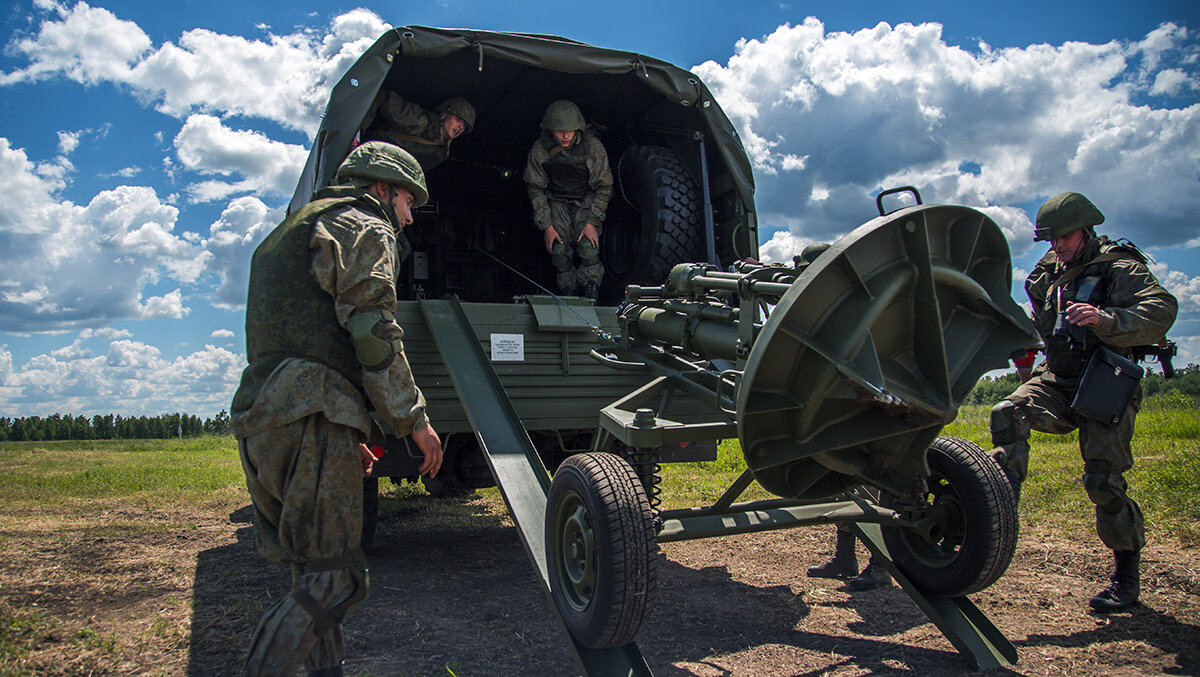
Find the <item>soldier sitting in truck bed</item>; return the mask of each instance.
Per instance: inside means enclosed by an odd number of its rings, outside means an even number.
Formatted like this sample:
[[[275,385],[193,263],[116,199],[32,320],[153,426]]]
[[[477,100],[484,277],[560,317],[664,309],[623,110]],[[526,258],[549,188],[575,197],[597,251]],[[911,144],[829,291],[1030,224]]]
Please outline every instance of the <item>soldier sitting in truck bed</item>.
[[[590,131],[578,107],[570,100],[558,100],[549,105],[541,122],[542,134],[530,149],[524,176],[533,208],[535,225],[543,232],[547,251],[557,272],[557,283],[561,292],[568,295],[582,295],[596,302],[604,271],[599,255],[599,237],[608,204],[613,192],[613,180],[606,151],[597,137]]]
[[[476,119],[476,112],[473,106],[462,97],[456,96],[448,98],[431,111],[404,99],[394,92],[382,89],[365,117],[361,127],[361,141],[381,140],[400,146],[416,158],[426,174],[449,157],[450,145],[454,139],[473,130]]]

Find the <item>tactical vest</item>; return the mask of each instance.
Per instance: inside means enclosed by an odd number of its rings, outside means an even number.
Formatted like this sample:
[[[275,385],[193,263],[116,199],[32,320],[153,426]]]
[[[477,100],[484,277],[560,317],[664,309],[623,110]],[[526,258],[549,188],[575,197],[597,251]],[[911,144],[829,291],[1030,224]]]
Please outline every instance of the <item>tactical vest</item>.
[[[317,284],[311,269],[310,242],[314,225],[321,215],[343,206],[361,202],[362,194],[360,190],[356,195],[320,198],[309,203],[291,215],[271,232],[257,248],[252,259],[246,315],[247,354],[249,365],[244,372],[232,405],[233,411],[242,411],[251,407],[266,379],[284,359],[296,357],[321,363],[335,369],[361,390],[361,368],[348,333],[338,322],[333,298]]]
[[[587,154],[588,132],[580,130],[577,134],[577,142],[563,149],[552,137],[547,139],[543,136],[543,142],[548,143],[549,159],[542,164],[548,180],[547,191],[553,198],[563,200],[580,200],[586,197],[591,190],[590,179],[590,171],[587,165]]]
[[[1061,287],[1061,308],[1065,309],[1071,302],[1084,302],[1102,308],[1109,304],[1108,294],[1113,263],[1121,257],[1145,261],[1139,252],[1101,237],[1099,254],[1090,261],[1080,265],[1084,268]],[[1102,344],[1093,332],[1087,329],[1079,333],[1083,339],[1082,345],[1072,349],[1067,336],[1053,336],[1052,331],[1044,331],[1047,368],[1054,375],[1068,379],[1079,378],[1095,350]],[[1053,291],[1047,301],[1048,306],[1059,310],[1058,291]],[[1049,327],[1053,327],[1055,313],[1046,312],[1045,319]],[[1122,355],[1128,355],[1128,349],[1108,346]],[[1060,271],[1059,278],[1074,268],[1068,267]],[[1098,261],[1103,256],[1106,260]]]
[[[364,136],[364,140],[381,140],[399,146],[410,153],[418,162],[427,175],[432,169],[448,159],[450,141],[442,139],[442,130],[440,119],[435,116],[428,116],[428,123],[426,129],[433,133],[433,137],[403,132],[389,126],[385,123],[373,125]]]

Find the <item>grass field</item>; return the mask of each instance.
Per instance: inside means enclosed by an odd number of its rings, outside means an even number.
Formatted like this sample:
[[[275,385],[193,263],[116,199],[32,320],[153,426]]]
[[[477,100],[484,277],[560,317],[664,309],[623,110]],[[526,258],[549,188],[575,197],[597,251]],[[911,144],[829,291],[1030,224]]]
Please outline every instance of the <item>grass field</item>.
[[[182,440],[88,441],[0,443],[0,517],[34,507],[68,512],[93,510],[97,504],[118,503],[128,506],[194,503],[242,489],[243,478],[234,440],[228,437],[203,437]],[[1128,477],[1132,494],[1143,508],[1153,538],[1172,537],[1189,546],[1200,544],[1200,421],[1197,402],[1181,397],[1149,398],[1139,415],[1134,443],[1135,467]],[[1021,520],[1073,534],[1091,529],[1092,508],[1079,482],[1082,469],[1076,434],[1057,436],[1034,433],[1029,478],[1022,491]],[[745,468],[737,441],[722,442],[716,462],[664,465],[663,508],[679,508],[713,501]],[[943,433],[964,438],[988,448],[988,406],[966,406]],[[420,487],[386,485],[392,496],[405,496],[423,501]],[[754,484],[743,500],[769,497]],[[449,509],[430,499],[424,509],[435,511]],[[494,489],[484,491],[500,503],[499,492]]]
[[[156,538],[155,531],[180,531],[209,513],[221,516],[249,502],[233,438],[206,437],[183,440],[0,443],[0,550],[7,551],[5,539],[27,539],[30,533],[49,530],[53,542],[79,545],[82,533],[89,539]],[[1196,401],[1164,397],[1147,400],[1139,417],[1134,446],[1136,465],[1128,477],[1132,493],[1145,511],[1150,540],[1158,546],[1189,548],[1200,545],[1200,432]],[[166,661],[186,659],[188,618],[196,612],[185,599],[156,611],[152,623],[138,636],[120,636],[87,619],[69,620],[39,611],[36,604],[16,603],[0,590],[0,675],[34,674],[16,666],[28,665],[33,653],[50,647],[81,662],[54,674],[82,674],[99,665],[102,673],[119,664],[118,655],[142,661],[152,647]],[[1075,436],[1034,435],[1030,474],[1020,505],[1022,528],[1033,527],[1071,540],[1094,541],[1092,509],[1079,480],[1082,468]],[[663,472],[663,508],[677,508],[710,503],[745,469],[736,441],[721,444],[716,462],[666,465]],[[386,499],[380,505],[381,512],[420,514],[439,523],[468,522],[481,509],[480,504],[438,500],[428,496],[420,485],[383,483]],[[944,432],[988,447],[987,406],[968,406]],[[501,516],[505,510],[497,488],[481,491],[485,511]],[[755,484],[741,500],[769,497]],[[248,618],[257,616],[261,609],[240,610]],[[165,564],[151,562],[149,566],[175,572]],[[20,567],[19,559],[9,561],[9,568]]]

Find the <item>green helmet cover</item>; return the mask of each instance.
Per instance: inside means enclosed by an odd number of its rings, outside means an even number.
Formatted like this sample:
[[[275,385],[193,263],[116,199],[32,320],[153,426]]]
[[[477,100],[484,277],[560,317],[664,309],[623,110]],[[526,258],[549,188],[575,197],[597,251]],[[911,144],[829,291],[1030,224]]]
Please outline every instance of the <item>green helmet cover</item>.
[[[468,101],[461,97],[455,96],[444,101],[435,109],[437,113],[447,112],[452,114],[463,120],[466,126],[466,133],[470,133],[474,127],[476,119],[476,113],[475,109]]]
[[[337,170],[334,183],[346,183],[348,179],[358,178],[381,181],[405,188],[411,192],[414,199],[413,208],[420,207],[428,201],[428,193],[423,170],[415,158],[402,148],[382,141],[368,141],[353,149]]]
[[[1067,235],[1073,231],[1101,224],[1104,220],[1104,216],[1089,199],[1077,192],[1063,192],[1049,199],[1039,209],[1036,219],[1034,236],[1035,241],[1047,241]]]
[[[570,100],[559,100],[552,103],[547,107],[541,123],[542,128],[549,131],[563,131],[582,130],[587,126],[584,118],[578,107]]]

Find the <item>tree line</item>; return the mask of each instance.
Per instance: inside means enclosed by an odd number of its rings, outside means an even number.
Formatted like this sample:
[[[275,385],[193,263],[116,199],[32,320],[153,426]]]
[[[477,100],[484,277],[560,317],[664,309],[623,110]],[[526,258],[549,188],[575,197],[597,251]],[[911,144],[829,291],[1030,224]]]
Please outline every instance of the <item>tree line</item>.
[[[88,417],[56,413],[44,418],[38,416],[9,418],[0,416],[0,441],[40,441],[108,439],[160,439],[232,434],[228,411],[221,410],[215,417],[202,419],[194,415],[175,413],[149,417],[145,416],[127,417],[111,414]]]
[[[1182,397],[1200,399],[1200,368],[1195,363],[1176,370],[1174,377],[1170,379],[1164,378],[1156,364],[1146,363],[1146,375],[1142,378],[1143,397],[1151,397],[1176,393]],[[985,377],[977,383],[964,400],[964,404],[994,404],[1008,395],[1021,383],[1015,372],[993,378]]]
[[[193,415],[176,413],[153,416],[124,417],[112,414],[83,417],[56,413],[44,418],[37,416],[8,418],[0,416],[0,441],[39,441],[107,439],[164,439],[178,437],[196,437],[204,435],[227,435],[232,433],[229,413],[222,409],[215,417],[202,419]],[[1200,399],[1200,368],[1194,363],[1177,370],[1174,378],[1166,380],[1152,364],[1142,382],[1144,397],[1176,394],[1188,398]],[[967,395],[963,403],[991,405],[1008,395],[1020,384],[1015,372],[997,377],[981,379]]]

